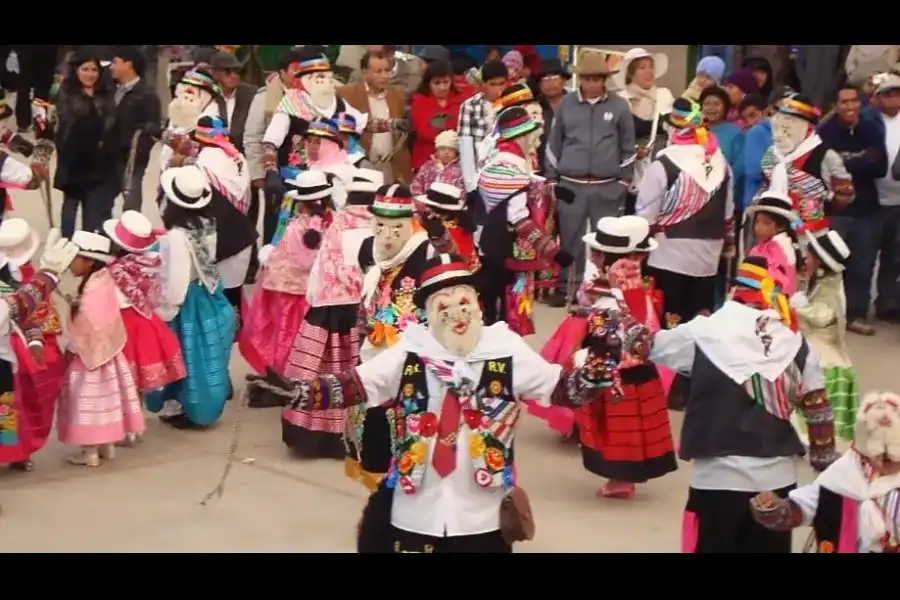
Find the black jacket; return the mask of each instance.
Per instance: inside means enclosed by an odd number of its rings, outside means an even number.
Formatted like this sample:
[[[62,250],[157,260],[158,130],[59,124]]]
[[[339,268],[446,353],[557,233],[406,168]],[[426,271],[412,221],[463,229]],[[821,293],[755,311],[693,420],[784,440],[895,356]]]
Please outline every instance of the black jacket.
[[[115,121],[115,104],[110,92],[98,90],[92,98],[79,91],[71,92],[63,89],[57,97],[56,105],[59,121],[55,138],[58,160],[53,186],[66,193],[77,195],[86,193],[87,189],[104,181],[113,169],[115,156],[110,150],[109,143]]]
[[[122,98],[116,108],[115,127],[113,143],[115,152],[118,156],[119,167],[123,168],[127,162],[130,151],[132,138],[135,132],[141,129],[143,133],[139,141],[135,161],[135,167],[146,167],[154,144],[153,137],[159,137],[161,130],[161,112],[160,101],[156,94],[154,89],[141,78]]]

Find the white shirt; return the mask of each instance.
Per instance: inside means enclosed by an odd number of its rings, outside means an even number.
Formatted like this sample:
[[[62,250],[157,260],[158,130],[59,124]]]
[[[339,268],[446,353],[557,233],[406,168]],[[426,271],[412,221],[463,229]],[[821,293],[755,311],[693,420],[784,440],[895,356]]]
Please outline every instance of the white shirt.
[[[881,116],[885,125],[886,134],[885,141],[888,165],[893,165],[900,150],[900,113],[894,117],[889,117],[882,113]],[[879,196],[880,204],[884,206],[895,206],[900,205],[900,182],[893,179],[889,168],[885,177],[876,180],[876,184]]]
[[[227,117],[227,122],[230,129],[232,123],[232,119],[236,103],[236,94],[234,90],[230,95],[226,96],[222,95],[225,101]]]
[[[378,162],[390,154],[393,147],[393,137],[391,132],[386,132],[382,133],[373,133],[369,154],[371,162]],[[386,120],[390,119],[390,113],[385,91],[377,95],[373,95],[367,84],[366,89],[368,97],[370,113],[370,117],[376,119],[382,119]]]
[[[499,508],[505,492],[503,488],[483,488],[475,482],[469,450],[470,429],[461,424],[457,447],[456,469],[446,478],[439,477],[430,468],[434,445],[429,443],[428,467],[421,484],[414,494],[406,494],[398,488],[394,492],[392,524],[402,530],[437,537],[475,535],[499,530]],[[484,328],[480,343],[466,361],[475,382],[479,380],[488,354],[494,358],[511,357],[513,373],[513,393],[517,399],[527,397],[547,406],[561,374],[561,367],[544,360],[504,323]],[[430,353],[429,347],[445,352],[425,327],[409,325],[398,343],[358,367],[357,373],[367,395],[367,407],[373,407],[393,401],[397,397],[407,352],[414,351],[424,357],[439,358]],[[429,392],[428,411],[440,416],[446,385],[426,369],[426,380]],[[482,352],[484,346],[490,346],[489,350]]]
[[[4,162],[0,171],[0,182],[18,186],[26,186],[31,182],[33,175],[32,169],[28,166],[16,160],[9,155]]]

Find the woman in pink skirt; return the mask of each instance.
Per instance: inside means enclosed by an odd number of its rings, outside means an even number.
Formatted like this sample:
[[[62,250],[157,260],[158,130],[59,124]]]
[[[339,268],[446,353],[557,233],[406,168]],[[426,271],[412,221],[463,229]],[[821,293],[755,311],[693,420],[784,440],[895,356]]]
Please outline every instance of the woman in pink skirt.
[[[260,252],[260,260],[265,266],[260,278],[259,289],[251,301],[239,339],[240,351],[249,364],[259,373],[265,373],[267,366],[280,374],[284,374],[292,343],[308,310],[306,297],[309,275],[318,252],[324,232],[332,220],[332,185],[322,171],[302,171],[296,179],[285,182],[289,189],[286,195],[294,202],[296,216],[291,219],[282,238],[275,247],[265,245]]]
[[[57,426],[60,442],[81,446],[81,451],[68,459],[71,464],[97,467],[102,459],[114,459],[114,444],[126,438],[128,434],[141,435],[146,428],[137,386],[131,365],[125,355],[126,329],[119,307],[117,286],[107,266],[113,259],[110,253],[111,243],[106,236],[78,230],[71,240],[81,250],[70,268],[74,276],[83,278],[78,291],[78,297],[71,309],[68,331],[70,339],[66,380],[58,405]]]

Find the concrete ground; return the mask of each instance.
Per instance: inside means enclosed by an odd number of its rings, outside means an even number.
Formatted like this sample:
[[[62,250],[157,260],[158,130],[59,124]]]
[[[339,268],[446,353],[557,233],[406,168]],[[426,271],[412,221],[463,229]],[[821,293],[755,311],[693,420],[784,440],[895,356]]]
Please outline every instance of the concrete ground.
[[[223,497],[201,507],[200,500],[216,485],[225,466],[239,402],[231,402],[221,423],[210,431],[175,431],[150,417],[146,441],[136,449],[120,449],[117,459],[98,468],[68,466],[63,459],[72,450],[53,440],[35,458],[36,470],[27,474],[0,468],[0,531],[0,550],[10,552],[353,552],[354,532],[366,495],[362,487],[344,478],[342,464],[335,461],[305,461],[294,458],[282,444],[278,409],[244,410],[238,455]],[[597,499],[594,494],[601,480],[582,470],[579,449],[563,443],[539,421],[526,415],[518,433],[517,454],[522,483],[531,496],[537,520],[537,539],[517,547],[517,552],[678,552],[681,518],[690,472],[687,463],[674,473],[640,487],[637,497],[631,502]],[[852,354],[860,372],[863,390],[897,387],[891,372],[896,366],[900,328],[883,325],[873,339],[849,335]],[[44,234],[48,227],[39,192],[13,191],[14,215],[26,218]],[[563,318],[563,310],[537,306],[538,333],[529,340],[537,349]],[[155,158],[146,177],[144,212],[159,223],[153,197],[157,182]],[[231,375],[239,393],[248,368],[235,350]],[[671,414],[676,439],[681,425],[680,414]],[[54,216],[58,225],[61,197],[54,195]],[[795,534],[795,546],[800,550],[806,530]],[[70,292],[75,286],[69,275],[63,286]],[[810,470],[803,464],[802,475],[809,480]]]

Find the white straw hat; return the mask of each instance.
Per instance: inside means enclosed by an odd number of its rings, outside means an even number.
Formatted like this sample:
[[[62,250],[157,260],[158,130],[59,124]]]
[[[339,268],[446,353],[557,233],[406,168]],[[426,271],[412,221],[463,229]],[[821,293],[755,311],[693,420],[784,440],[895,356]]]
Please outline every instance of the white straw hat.
[[[165,169],[160,178],[160,184],[168,200],[180,207],[191,210],[198,210],[208,206],[212,199],[212,191],[209,181],[202,169],[194,165]]]
[[[156,238],[153,234],[151,222],[142,213],[132,210],[128,210],[123,212],[120,218],[106,220],[103,225],[103,230],[110,239],[121,248],[134,253],[142,253],[148,250],[155,242]]]
[[[625,82],[630,64],[635,60],[643,58],[648,58],[652,59],[654,67],[654,80],[661,78],[667,73],[668,67],[668,58],[666,54],[662,53],[651,53],[643,48],[637,47],[629,50],[622,58],[618,66],[619,71],[611,77],[617,89],[624,89],[626,84]]]
[[[289,197],[296,200],[315,200],[327,197],[333,193],[333,186],[325,172],[318,170],[306,170],[299,172],[295,179],[286,179],[284,184],[290,188],[286,195]]]
[[[0,266],[8,264],[18,268],[25,264],[32,258],[40,244],[40,239],[37,233],[26,220],[19,218],[4,219],[0,225]]]
[[[596,231],[585,235],[582,239],[589,247],[595,250],[615,254],[628,254],[634,252],[649,252],[654,250],[658,247],[658,243],[650,237],[650,226],[648,220],[635,215],[619,217],[605,217],[600,219],[597,224]]]
[[[106,263],[110,262],[114,259],[111,254],[111,241],[109,238],[97,233],[80,230],[74,233],[71,242],[78,246],[79,250],[78,255],[97,260]]]
[[[416,201],[435,208],[451,211],[462,211],[465,207],[465,197],[461,189],[453,185],[441,182],[433,182],[424,195],[416,196]]]

